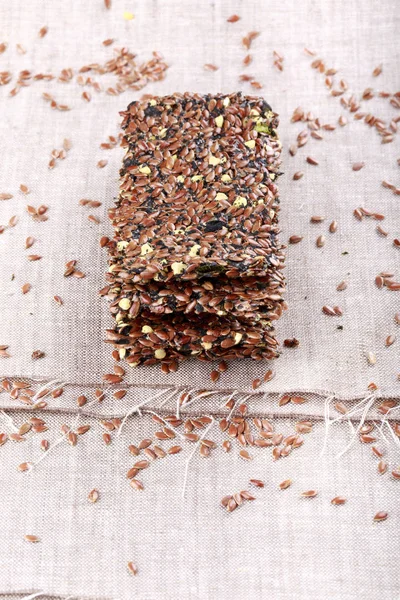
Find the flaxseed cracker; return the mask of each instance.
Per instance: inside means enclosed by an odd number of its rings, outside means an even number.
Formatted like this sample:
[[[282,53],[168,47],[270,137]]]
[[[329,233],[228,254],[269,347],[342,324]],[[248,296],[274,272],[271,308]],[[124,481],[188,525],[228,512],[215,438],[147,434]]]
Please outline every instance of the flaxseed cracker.
[[[277,239],[278,190],[275,182],[279,173],[281,145],[276,132],[278,118],[264,99],[244,96],[240,93],[211,96],[185,93],[131,103],[123,114],[124,144],[127,148],[121,171],[120,192],[116,208],[110,210],[110,218],[115,229],[115,244],[110,247],[110,271],[134,282],[174,278],[193,279],[223,273],[229,278],[267,276],[268,272],[281,268],[283,259],[282,248]]]

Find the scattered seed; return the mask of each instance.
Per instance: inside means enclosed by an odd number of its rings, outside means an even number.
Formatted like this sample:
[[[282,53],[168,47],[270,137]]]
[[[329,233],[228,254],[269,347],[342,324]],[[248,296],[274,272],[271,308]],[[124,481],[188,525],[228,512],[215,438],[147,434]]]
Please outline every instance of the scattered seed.
[[[29,471],[32,466],[32,464],[28,462],[23,462],[25,463],[21,463],[17,468],[19,472],[24,472]]]
[[[313,498],[317,496],[318,492],[314,490],[307,490],[309,491],[302,492],[301,495],[302,497],[309,498]]]
[[[141,460],[137,462],[136,462],[133,467],[140,470],[143,469],[148,468],[150,464],[149,461],[145,460]]]
[[[383,453],[376,447],[374,446],[370,449],[372,449],[373,454],[379,458],[381,458],[383,457]]]
[[[228,496],[224,496],[221,500],[220,503],[222,507],[227,508],[229,502],[232,497],[231,495],[226,495]]]
[[[297,405],[299,405],[307,402],[306,398],[299,396],[292,396],[290,399],[291,403]]]
[[[376,442],[376,438],[374,436],[366,435],[368,434],[364,434],[360,435],[360,441],[363,443],[372,443]]]
[[[243,459],[248,460],[252,460],[253,457],[251,456],[247,450],[240,450],[239,454]]]
[[[321,235],[317,238],[316,242],[316,246],[319,248],[323,247],[325,244],[325,236]]]
[[[237,507],[238,506],[234,498],[232,497],[231,496],[229,500],[228,500],[226,508],[228,512],[233,512]]]
[[[273,370],[267,370],[264,376],[263,380],[264,382],[268,382],[272,380],[274,378],[275,374]]]
[[[67,439],[68,443],[72,446],[76,446],[77,442],[77,434],[74,432],[70,431],[67,435]]]
[[[21,289],[23,294],[25,294],[29,292],[31,288],[31,284],[29,283],[25,283],[22,287]]]
[[[263,488],[265,484],[264,483],[262,480],[254,479],[250,479],[250,484],[256,486],[254,487]]]
[[[234,23],[240,20],[241,17],[236,14],[232,14],[227,20],[227,22],[232,23]]]
[[[334,404],[335,409],[342,414],[346,414],[348,412],[348,408],[341,402],[339,401]]]
[[[130,486],[134,489],[138,491],[142,491],[144,490],[144,486],[142,482],[140,480],[133,478],[130,481]]]
[[[137,575],[138,570],[136,566],[133,562],[128,562],[127,565],[129,573],[135,576]],[[107,4],[107,1],[110,5],[111,4],[110,0],[105,0]]]
[[[379,511],[381,512],[376,513],[374,517],[374,521],[377,522],[383,521],[387,519],[388,517],[388,513],[383,511]]]
[[[77,403],[80,408],[84,406],[87,402],[87,400],[86,396],[82,395],[77,398]]]
[[[283,343],[285,347],[292,348],[298,347],[300,343],[298,339],[294,338],[288,338],[290,339],[285,339]]]
[[[222,445],[223,448],[225,452],[229,452],[231,448],[231,442],[229,440],[225,440]]]
[[[335,233],[337,230],[338,225],[336,221],[332,221],[330,225],[329,226],[329,232],[331,233]]]
[[[346,502],[346,498],[338,496],[331,500],[331,504],[336,506],[345,504]]]
[[[219,380],[220,376],[220,372],[216,370],[212,370],[214,371],[211,371],[210,376],[212,382],[217,382]]]
[[[380,66],[375,67],[372,73],[373,76],[375,77],[379,76],[382,72],[382,64],[378,65]]]
[[[355,162],[357,163],[353,163],[352,168],[353,171],[358,171],[362,169],[365,165],[365,163],[363,162]]]
[[[89,502],[94,503],[96,503],[99,498],[99,493],[97,489],[93,489],[89,492],[88,497]]]
[[[378,473],[381,475],[385,474],[387,472],[388,466],[386,462],[381,460],[378,464],[377,470],[378,468]]]
[[[288,479],[283,481],[279,484],[279,488],[282,490],[286,489],[291,486],[292,482],[290,479]],[[306,492],[301,495],[303,495],[309,492]]]
[[[388,347],[392,345],[395,341],[396,339],[394,335],[390,335],[386,338],[385,343],[385,345]]]
[[[40,541],[39,537],[38,537],[34,535],[25,535],[24,538],[27,541],[31,543],[38,543]]]
[[[340,282],[336,288],[337,291],[345,291],[343,290],[347,289],[347,283],[344,281]]]
[[[215,65],[211,64],[204,64],[204,70],[209,71],[215,71],[219,69],[220,68]]]
[[[302,241],[303,237],[301,236],[296,235],[292,235],[289,239],[289,243],[292,244],[296,244]]]
[[[319,162],[315,159],[313,157],[307,156],[306,161],[311,165],[315,165],[315,166],[319,164]]]
[[[18,433],[12,433],[8,436],[10,440],[18,442],[22,442],[25,441],[25,438]]]
[[[48,441],[49,440],[43,439],[40,444],[40,447],[42,451],[47,451],[49,449],[50,445]]]
[[[298,180],[302,178],[304,174],[304,172],[300,171],[296,172],[295,172],[293,176],[293,180]]]

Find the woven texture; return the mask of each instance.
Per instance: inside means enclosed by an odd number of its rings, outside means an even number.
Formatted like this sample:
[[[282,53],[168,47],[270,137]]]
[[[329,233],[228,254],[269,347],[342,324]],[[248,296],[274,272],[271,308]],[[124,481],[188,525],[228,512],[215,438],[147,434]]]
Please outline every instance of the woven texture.
[[[350,428],[345,423],[332,429],[325,457],[317,459],[323,443],[325,397],[356,400],[367,395],[371,380],[379,386],[378,396],[399,398],[399,341],[386,348],[384,339],[397,333],[394,316],[400,309],[400,293],[376,287],[375,277],[384,270],[400,282],[400,255],[392,240],[400,237],[399,197],[380,184],[383,179],[398,186],[400,150],[396,134],[392,143],[382,144],[378,133],[348,112],[324,85],[324,76],[309,66],[314,58],[303,53],[304,46],[316,50],[327,66],[338,68],[334,88],[342,77],[359,100],[365,88],[395,93],[400,87],[396,40],[399,23],[394,0],[373,1],[285,2],[238,1],[126,3],[114,0],[109,11],[102,2],[10,2],[0,1],[1,37],[9,46],[0,57],[0,71],[12,71],[14,81],[0,88],[2,156],[0,163],[0,191],[14,196],[0,203],[0,225],[16,214],[20,221],[0,235],[0,284],[1,344],[8,344],[10,356],[0,361],[0,376],[67,383],[65,394],[50,401],[45,420],[52,424],[52,443],[58,438],[61,423],[73,424],[78,394],[91,394],[113,367],[110,347],[102,341],[113,320],[97,291],[105,285],[106,253],[99,245],[100,236],[113,234],[106,215],[116,196],[123,149],[102,150],[99,145],[119,133],[119,112],[143,93],[163,95],[175,92],[231,92],[237,90],[264,96],[279,115],[285,174],[280,180],[282,242],[294,234],[303,236],[302,243],[288,246],[286,270],[288,311],[277,324],[277,339],[298,338],[299,348],[286,348],[274,363],[236,362],[213,384],[209,377],[215,365],[186,361],[176,374],[163,375],[158,367],[129,369],[125,380],[130,392],[118,404],[109,394],[103,403],[89,407],[80,422],[91,422],[93,428],[75,449],[62,442],[30,473],[19,473],[15,467],[26,459],[34,462],[42,456],[37,438],[0,447],[3,531],[0,553],[0,595],[37,592],[64,598],[216,599],[272,596],[278,600],[398,598],[398,482],[378,477],[369,447],[357,443],[338,461],[334,458],[349,441]],[[156,430],[148,415],[128,420],[119,438],[107,448],[101,440],[98,416],[123,416],[136,405],[148,400],[147,408],[157,408],[164,397],[155,398],[154,388],[208,389],[220,392],[192,408],[195,414],[217,414],[228,392],[252,393],[252,380],[272,367],[276,376],[253,395],[251,414],[273,416],[283,431],[293,431],[293,419],[311,417],[316,424],[311,439],[291,458],[275,463],[258,449],[251,465],[219,450],[208,460],[192,458],[184,503],[181,499],[185,464],[191,449],[155,464],[143,478],[146,490],[141,494],[130,489],[124,474],[133,462],[126,448]],[[164,80],[115,97],[77,84],[75,75],[82,66],[111,59],[115,47],[126,47],[146,62],[157,49],[170,65]],[[324,140],[312,139],[292,157],[287,150],[307,124],[289,122],[296,106],[337,127],[334,131],[321,130]],[[223,495],[247,488],[250,476],[266,480],[266,488],[256,492],[257,500],[228,515],[218,505]],[[70,83],[35,81],[12,97],[8,96],[21,70],[58,75],[67,67],[76,73]],[[390,122],[399,112],[384,98],[361,101],[361,110]],[[309,393],[307,405],[277,411],[278,394],[293,391]],[[20,405],[1,392],[0,405],[18,426],[27,419]],[[378,234],[373,218],[355,219],[353,212],[358,206],[383,214],[388,237]],[[252,64],[244,68],[242,37],[252,29],[262,32],[251,46]],[[67,156],[48,169],[52,149],[61,147],[65,137],[73,143]],[[49,205],[47,222],[33,222],[25,205]],[[66,262],[75,258],[86,278],[63,277]],[[43,91],[72,109],[64,112],[51,109]],[[343,317],[330,317],[322,313],[322,305],[341,306]],[[264,85],[259,91],[238,79],[247,72]],[[92,75],[104,89],[115,84],[114,75]],[[329,500],[339,493],[352,499],[343,507],[331,507]],[[87,502],[87,493],[96,486],[102,497],[95,506]],[[273,49],[284,55],[283,73],[273,66]],[[315,500],[299,500],[301,490],[322,490]],[[82,197],[103,202],[94,210],[78,205]],[[128,560],[136,562],[140,573],[135,579],[125,571]],[[386,523],[371,522],[378,509],[390,512]],[[39,536],[42,542],[30,545],[22,539],[29,532]],[[294,486],[281,493],[277,483],[290,477]],[[322,224],[309,224],[312,214],[326,217]],[[236,24],[225,21],[234,12],[243,17]],[[30,250],[24,250],[28,235],[37,240]],[[318,235],[327,237],[323,249],[315,246]],[[361,172],[352,171],[353,162],[366,162]],[[382,62],[383,72],[375,79],[371,71]],[[388,439],[392,468],[399,466]],[[336,234],[327,232],[332,220],[339,222]],[[217,427],[212,428],[211,440],[222,441]],[[26,197],[18,189],[22,182],[32,190]],[[34,350],[42,350],[46,357],[32,361]],[[337,126],[341,114],[350,120],[346,127]],[[318,167],[306,163],[306,155],[318,159]],[[40,254],[42,260],[28,262],[27,254]],[[29,281],[33,288],[23,296],[21,286]],[[13,431],[11,423],[2,415],[4,430]],[[368,364],[368,352],[376,354],[376,365]],[[49,26],[47,36],[38,38],[40,27]],[[81,99],[84,89],[91,93],[91,103]],[[345,291],[335,291],[343,279],[349,284]],[[305,171],[299,182],[291,179],[296,171]],[[92,213],[102,221],[98,225],[87,220]],[[124,20],[124,11],[133,11],[135,19]],[[207,63],[220,67],[215,72],[203,69]],[[64,299],[61,307],[53,301],[54,294]],[[109,161],[103,169],[96,166],[101,158]],[[114,38],[114,45],[102,46],[106,38]],[[15,44],[23,45],[27,53],[19,54]]]

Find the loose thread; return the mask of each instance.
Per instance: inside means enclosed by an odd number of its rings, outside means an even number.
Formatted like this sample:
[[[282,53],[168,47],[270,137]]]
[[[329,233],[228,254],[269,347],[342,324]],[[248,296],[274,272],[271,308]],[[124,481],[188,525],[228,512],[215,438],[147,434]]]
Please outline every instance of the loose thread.
[[[386,423],[384,420],[379,427],[378,425],[378,431],[381,436],[387,445],[389,445],[389,441],[385,435],[383,431],[383,428]]]
[[[394,440],[395,444],[395,445],[400,447],[400,441],[399,439],[394,432],[392,427],[388,421],[388,417],[390,412],[395,411],[400,409],[400,405],[393,407],[388,409],[388,410],[384,416],[381,421],[381,426],[378,428],[381,434],[387,443],[389,444],[389,442],[388,441],[383,433],[383,428],[386,424]]]
[[[187,401],[182,404],[181,409],[185,408],[185,409],[196,401],[202,398],[203,398],[218,394],[221,393],[218,391],[211,391],[199,394],[190,400]]]
[[[394,440],[395,444],[396,445],[400,447],[400,441],[396,435],[392,427],[389,422],[386,421],[386,424],[389,429],[390,432]]]
[[[213,425],[215,421],[215,420],[210,414],[211,422],[209,425],[205,430],[196,444],[188,458],[185,465],[184,479],[182,491],[182,499],[186,498],[185,497],[185,494],[188,476],[188,471],[190,462],[196,450],[199,446],[201,442],[204,438],[207,432],[210,430]]]
[[[364,409],[359,423],[357,427],[355,432],[351,438],[349,443],[342,452],[339,453],[336,457],[337,460],[346,453],[350,448],[353,444],[355,440],[357,435],[364,423],[369,410],[372,406],[375,401],[375,394],[370,395],[372,396],[367,396],[363,401],[367,403]]]
[[[17,431],[18,433],[19,429],[14,423],[13,419],[3,410],[1,410],[1,414],[5,417],[9,424],[11,428],[13,428],[16,433]]]
[[[129,417],[130,416],[141,407],[154,400],[166,393],[169,389],[170,388],[165,388],[167,389],[162,390],[157,394],[133,407],[134,408],[130,409],[123,419],[117,433],[117,437],[119,437],[121,433],[122,429],[126,422]],[[176,390],[173,390],[172,394],[167,398],[170,399],[176,392]],[[140,410],[139,413],[140,415]]]
[[[325,451],[327,445],[330,423],[331,425],[330,418],[330,404],[332,400],[334,400],[335,396],[329,396],[331,397],[327,397],[324,403],[324,410],[325,432],[323,445],[319,455],[320,459],[322,457]]]

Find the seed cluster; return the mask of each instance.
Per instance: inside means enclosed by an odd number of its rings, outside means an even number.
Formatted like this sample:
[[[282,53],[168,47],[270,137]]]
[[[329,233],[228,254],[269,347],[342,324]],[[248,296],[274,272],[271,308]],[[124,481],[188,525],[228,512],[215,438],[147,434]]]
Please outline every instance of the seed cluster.
[[[192,356],[205,360],[223,357],[227,359],[249,357],[258,360],[277,357],[278,353],[272,322],[281,316],[284,309],[283,247],[277,239],[279,202],[276,179],[279,174],[281,144],[277,136],[278,117],[263,99],[244,96],[240,94],[205,96],[187,93],[132,102],[123,114],[125,156],[120,174],[120,192],[116,207],[108,211],[115,231],[114,239],[106,242],[110,257],[107,287],[100,292],[110,300],[110,310],[116,321],[114,329],[108,332],[108,339],[132,365],[161,362],[175,370],[180,360]]]

